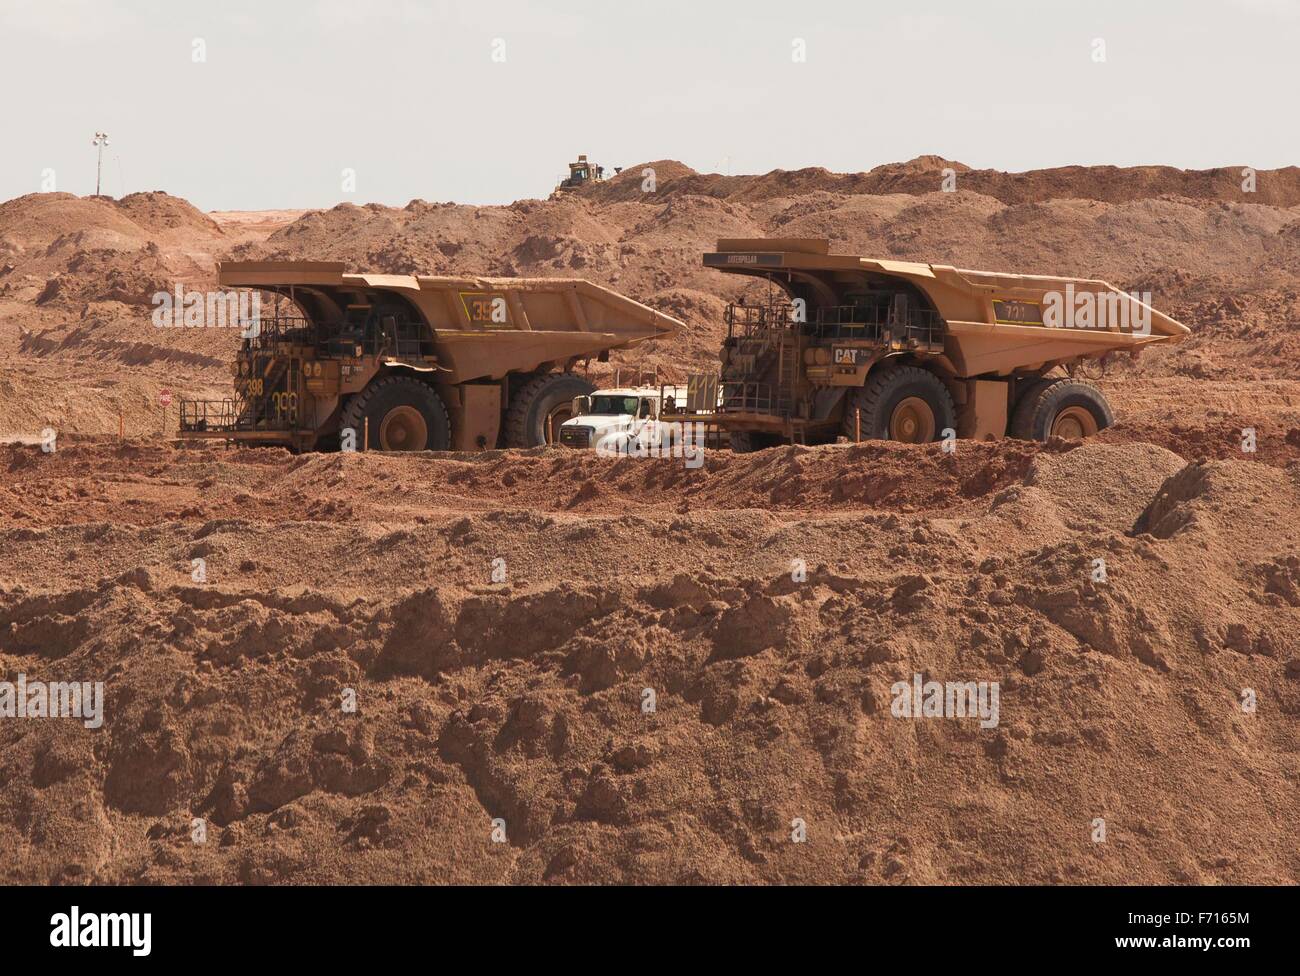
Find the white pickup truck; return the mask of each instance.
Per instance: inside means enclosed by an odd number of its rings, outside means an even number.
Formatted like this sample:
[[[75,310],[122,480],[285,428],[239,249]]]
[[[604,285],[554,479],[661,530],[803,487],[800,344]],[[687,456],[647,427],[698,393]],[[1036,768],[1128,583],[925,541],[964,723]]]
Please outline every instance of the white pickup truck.
[[[573,416],[560,426],[559,443],[563,446],[581,449],[600,448],[609,451],[625,451],[634,444],[657,445],[668,433],[659,418],[666,400],[685,403],[685,387],[643,387],[599,389],[588,396],[580,396],[573,399]]]

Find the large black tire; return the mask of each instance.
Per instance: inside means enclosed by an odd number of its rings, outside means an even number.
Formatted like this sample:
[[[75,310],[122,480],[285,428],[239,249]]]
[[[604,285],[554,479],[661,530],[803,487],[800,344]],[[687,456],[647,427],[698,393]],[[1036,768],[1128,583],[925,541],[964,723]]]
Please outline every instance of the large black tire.
[[[907,442],[927,442],[942,439],[944,430],[956,428],[955,409],[951,395],[939,377],[918,366],[887,366],[871,376],[863,387],[847,400],[842,429],[851,442],[857,434],[859,415],[862,439],[893,440]]]
[[[553,427],[553,435],[558,441],[560,425],[571,416],[570,404],[574,397],[591,394],[596,388],[585,380],[570,373],[557,373],[536,377],[520,387],[511,398],[506,416],[505,431],[507,447],[525,448],[548,444]]]
[[[1009,426],[1009,433],[1012,437],[1025,440],[1046,441],[1053,435],[1073,439],[1090,436],[1113,424],[1114,416],[1102,392],[1092,383],[1081,380],[1062,378],[1037,381],[1026,389],[1018,399]]]
[[[344,408],[340,422],[340,429],[352,428],[356,432],[356,449],[399,451],[448,450],[451,443],[450,423],[445,405],[432,386],[413,377],[399,375],[382,377],[373,381],[361,392],[353,396]]]
[[[750,453],[782,444],[782,439],[780,435],[759,431],[732,431],[729,436],[730,451],[737,454]]]

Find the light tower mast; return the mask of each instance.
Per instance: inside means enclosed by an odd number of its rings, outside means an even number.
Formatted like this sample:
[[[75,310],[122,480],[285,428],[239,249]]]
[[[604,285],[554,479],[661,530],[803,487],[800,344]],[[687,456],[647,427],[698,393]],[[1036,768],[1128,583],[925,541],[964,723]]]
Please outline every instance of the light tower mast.
[[[102,159],[103,149],[109,145],[109,139],[107,133],[103,132],[96,132],[92,141],[92,145],[97,146],[98,152],[96,190],[96,196],[100,195],[102,168]]]

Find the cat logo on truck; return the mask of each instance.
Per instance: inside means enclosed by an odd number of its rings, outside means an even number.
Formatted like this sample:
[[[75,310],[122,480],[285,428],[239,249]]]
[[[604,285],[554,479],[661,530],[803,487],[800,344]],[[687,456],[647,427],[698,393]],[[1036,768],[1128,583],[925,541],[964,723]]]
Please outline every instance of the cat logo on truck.
[[[833,363],[838,366],[847,366],[856,367],[858,362],[858,357],[859,349],[852,347],[833,347]]]

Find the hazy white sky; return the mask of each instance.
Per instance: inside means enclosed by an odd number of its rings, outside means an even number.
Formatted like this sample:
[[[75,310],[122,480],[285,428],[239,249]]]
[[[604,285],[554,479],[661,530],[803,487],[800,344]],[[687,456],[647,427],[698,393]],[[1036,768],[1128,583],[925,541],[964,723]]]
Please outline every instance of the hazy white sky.
[[[401,205],[414,198],[488,204],[546,195],[579,151],[610,167],[672,157],[702,171],[752,173],[816,165],[848,173],[930,152],[977,166],[1013,170],[1072,164],[1251,165],[1261,169],[1300,163],[1300,0],[986,0],[876,3],[869,0],[522,2],[487,0],[205,0],[0,0],[0,88],[5,97],[0,199],[38,191],[44,171],[53,169],[58,189],[83,195],[95,189],[94,131],[108,131],[104,193],[165,189],[209,210],[330,206],[344,200]],[[356,192],[343,192],[343,169],[356,171]],[[193,61],[196,37],[206,47],[206,61]],[[793,60],[796,38],[806,45],[806,61]],[[1105,62],[1093,60],[1097,38],[1105,43]]]

